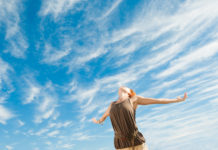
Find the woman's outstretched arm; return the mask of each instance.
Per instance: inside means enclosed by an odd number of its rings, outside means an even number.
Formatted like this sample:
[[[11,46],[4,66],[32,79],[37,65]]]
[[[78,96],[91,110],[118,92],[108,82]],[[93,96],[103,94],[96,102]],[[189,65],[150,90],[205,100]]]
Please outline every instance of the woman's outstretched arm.
[[[157,104],[165,104],[179,102],[186,101],[184,100],[188,97],[186,92],[185,94],[184,92],[184,97],[182,98],[178,96],[176,99],[165,99],[163,98],[159,99],[151,98],[147,98],[140,96],[136,95],[136,102],[138,105],[142,105]]]
[[[92,121],[97,124],[102,124],[106,118],[110,115],[110,111],[112,103],[111,103],[105,112],[99,120],[96,120],[96,118],[92,118]]]

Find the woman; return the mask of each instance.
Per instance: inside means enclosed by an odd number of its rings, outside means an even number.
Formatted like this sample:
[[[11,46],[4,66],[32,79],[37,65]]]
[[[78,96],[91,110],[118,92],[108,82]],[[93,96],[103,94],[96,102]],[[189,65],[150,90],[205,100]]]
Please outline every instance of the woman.
[[[102,123],[109,115],[112,124],[115,135],[114,138],[114,145],[116,149],[117,150],[148,150],[148,149],[145,138],[143,136],[138,130],[138,128],[136,124],[135,115],[138,105],[160,104],[165,104],[184,101],[187,97],[187,93],[185,93],[183,98],[177,97],[177,99],[161,99],[147,98],[140,96],[136,95],[134,91],[133,90],[123,86],[121,86],[118,91],[119,97],[117,101],[113,101],[109,106],[106,111],[103,115],[98,121],[94,118],[92,119],[94,123],[98,124],[102,124]]]

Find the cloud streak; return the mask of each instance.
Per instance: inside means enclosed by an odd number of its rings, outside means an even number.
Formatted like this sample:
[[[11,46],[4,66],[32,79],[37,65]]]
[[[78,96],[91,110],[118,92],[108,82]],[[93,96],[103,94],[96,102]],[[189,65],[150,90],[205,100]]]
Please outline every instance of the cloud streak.
[[[0,119],[0,123],[5,124],[6,124],[6,121],[14,117],[15,115],[9,109],[4,106],[3,107],[3,103],[6,103],[6,101],[11,92],[14,90],[11,84],[10,76],[12,71],[13,73],[13,68],[6,62],[0,57],[0,88]]]
[[[35,117],[34,122],[36,123],[40,123],[44,120],[51,119],[57,120],[56,119],[58,116],[58,112],[55,110],[58,105],[57,100],[57,94],[55,93],[55,89],[53,84],[51,82],[47,82],[46,85],[43,86],[39,84],[35,81],[33,77],[26,77],[25,75],[24,79],[26,83],[25,88],[23,88],[24,96],[25,94],[23,104],[26,105],[32,103],[36,105],[35,113]]]
[[[0,123],[2,124],[6,124],[6,121],[12,118],[13,116],[14,118],[14,115],[11,111],[4,107],[5,106],[0,105]]]
[[[47,1],[44,1],[42,5],[40,12],[39,10],[39,15],[41,16],[45,16],[49,15],[53,16],[54,20],[58,19],[58,17],[62,16],[60,15],[66,14],[69,10],[73,9],[75,4],[80,2],[80,0],[64,0],[60,1],[56,0],[51,0]]]
[[[22,28],[20,26],[20,18],[19,14],[20,14],[22,10],[19,8],[23,6],[22,5],[19,0],[15,0],[9,1],[3,0],[2,2],[1,0],[0,10],[1,8],[0,22],[1,24],[0,25],[5,25],[6,27],[6,34],[5,36],[6,48],[4,51],[5,53],[9,53],[13,56],[19,58],[25,58],[25,53],[29,45],[25,36],[22,32]]]

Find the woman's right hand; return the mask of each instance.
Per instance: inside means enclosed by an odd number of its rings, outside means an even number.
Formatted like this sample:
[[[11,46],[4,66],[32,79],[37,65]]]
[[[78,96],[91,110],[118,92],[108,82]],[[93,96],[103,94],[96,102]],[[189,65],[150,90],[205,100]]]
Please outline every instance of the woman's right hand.
[[[92,121],[97,124],[99,124],[99,122],[95,119],[97,118],[92,118]]]

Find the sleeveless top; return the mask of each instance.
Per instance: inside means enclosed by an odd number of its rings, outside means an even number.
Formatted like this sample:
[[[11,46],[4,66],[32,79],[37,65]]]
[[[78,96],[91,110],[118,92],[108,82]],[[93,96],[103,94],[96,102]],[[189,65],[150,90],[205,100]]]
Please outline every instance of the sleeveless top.
[[[115,100],[112,104],[110,112],[110,116],[111,124],[112,124],[115,136],[114,137],[114,145],[116,149],[120,149],[140,145],[144,143],[145,143],[145,139],[142,134],[138,130],[138,126],[137,128],[135,117],[136,111],[133,107],[130,101],[130,97],[128,100],[123,101],[119,103],[115,103]]]

